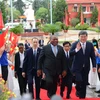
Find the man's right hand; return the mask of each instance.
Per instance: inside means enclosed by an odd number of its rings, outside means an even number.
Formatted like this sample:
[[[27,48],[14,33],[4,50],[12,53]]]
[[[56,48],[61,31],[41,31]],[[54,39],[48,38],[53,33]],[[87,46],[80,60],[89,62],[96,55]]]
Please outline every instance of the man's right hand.
[[[77,50],[79,51],[81,49],[81,45],[79,41],[76,46]]]
[[[25,79],[25,72],[22,72],[22,75]]]
[[[14,75],[16,79],[17,77],[17,73],[15,71]]]
[[[42,70],[37,70],[37,75],[38,77],[42,75]]]

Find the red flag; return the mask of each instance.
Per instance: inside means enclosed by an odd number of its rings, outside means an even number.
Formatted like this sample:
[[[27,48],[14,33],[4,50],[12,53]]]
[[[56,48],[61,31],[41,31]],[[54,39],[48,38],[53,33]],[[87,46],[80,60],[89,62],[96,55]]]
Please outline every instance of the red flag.
[[[8,28],[1,34],[0,35],[0,47],[2,47],[6,41],[7,38]]]
[[[9,41],[11,41],[11,45],[12,44],[11,46],[10,53],[11,55],[14,51],[18,41],[18,36],[12,32],[11,31]]]
[[[84,22],[83,13],[81,9],[81,23],[83,26]]]
[[[99,7],[98,16],[98,26],[100,26],[100,9]]]
[[[18,40],[18,36],[12,32],[10,34],[9,42],[10,40],[12,44],[15,45],[17,44]]]
[[[11,55],[14,51],[16,46],[17,45],[13,45],[12,43],[9,54]]]
[[[4,28],[4,25],[2,16],[2,12],[0,10],[0,29]]]

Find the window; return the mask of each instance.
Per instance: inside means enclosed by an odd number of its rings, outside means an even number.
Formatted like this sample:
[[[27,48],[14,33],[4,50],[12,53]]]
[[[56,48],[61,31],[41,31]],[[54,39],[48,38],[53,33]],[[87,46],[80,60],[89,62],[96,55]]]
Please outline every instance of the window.
[[[77,6],[74,6],[74,12],[77,12]]]
[[[83,13],[84,12],[86,12],[86,7],[84,5],[82,8]]]
[[[91,13],[94,9],[94,6],[90,6],[90,11]]]

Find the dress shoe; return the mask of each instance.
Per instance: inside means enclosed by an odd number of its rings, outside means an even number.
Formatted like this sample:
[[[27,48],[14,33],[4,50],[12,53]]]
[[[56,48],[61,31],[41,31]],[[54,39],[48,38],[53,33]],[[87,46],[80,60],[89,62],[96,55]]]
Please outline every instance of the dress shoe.
[[[42,100],[39,98],[39,97],[35,99],[37,100]]]
[[[79,97],[79,93],[80,92],[76,91],[76,96]]]
[[[67,99],[71,99],[70,95],[69,95],[65,98]]]
[[[42,100],[40,98],[36,98],[36,100]]]
[[[60,93],[60,96],[63,97],[63,93]]]
[[[100,95],[97,96],[100,97]]]
[[[100,93],[100,90],[96,91],[94,92],[96,93]]]
[[[51,98],[51,96],[47,91],[47,94],[48,98]]]

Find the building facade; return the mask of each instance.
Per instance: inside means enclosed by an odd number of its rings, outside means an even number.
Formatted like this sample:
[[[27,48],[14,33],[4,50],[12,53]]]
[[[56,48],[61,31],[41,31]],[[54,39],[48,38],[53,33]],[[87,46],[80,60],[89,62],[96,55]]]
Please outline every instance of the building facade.
[[[92,12],[95,6],[96,6],[99,12],[100,12],[99,10],[100,8],[100,0],[66,0],[66,1],[68,5],[69,21],[70,23],[71,19],[77,17],[77,15],[81,4],[84,18],[84,22],[90,24],[90,19],[92,15]],[[66,18],[65,19],[66,21]],[[65,21],[65,23],[66,23],[66,22]]]

